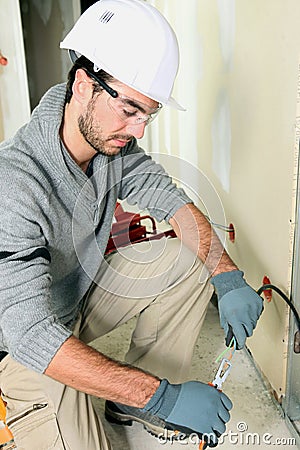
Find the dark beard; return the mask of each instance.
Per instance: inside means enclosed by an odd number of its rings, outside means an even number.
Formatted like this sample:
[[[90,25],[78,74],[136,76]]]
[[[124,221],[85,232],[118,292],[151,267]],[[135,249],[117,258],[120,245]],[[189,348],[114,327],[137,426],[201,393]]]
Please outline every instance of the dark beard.
[[[129,141],[132,139],[132,136],[118,134],[109,136],[105,141],[102,137],[101,132],[102,131],[100,127],[95,127],[93,120],[93,115],[95,107],[95,98],[93,98],[89,101],[85,115],[80,115],[78,119],[78,123],[79,129],[82,135],[88,144],[99,154],[107,156],[115,155],[117,153],[122,150],[117,151],[115,146],[115,150],[111,150],[105,148],[105,143],[111,140],[115,139],[119,139]]]
[[[78,123],[79,129],[82,135],[88,144],[98,153],[102,154],[107,155],[107,154],[104,148],[104,141],[101,137],[101,132],[96,133],[93,124],[93,115],[95,107],[95,99],[93,98],[88,102],[87,110],[85,115],[80,115],[78,119]]]

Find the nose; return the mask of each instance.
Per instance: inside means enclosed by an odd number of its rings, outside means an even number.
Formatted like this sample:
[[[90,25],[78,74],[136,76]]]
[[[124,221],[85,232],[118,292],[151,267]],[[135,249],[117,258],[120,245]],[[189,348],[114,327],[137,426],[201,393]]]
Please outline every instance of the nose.
[[[136,124],[128,124],[126,127],[126,132],[137,139],[141,139],[144,135],[146,124],[146,122],[142,122],[144,123]]]

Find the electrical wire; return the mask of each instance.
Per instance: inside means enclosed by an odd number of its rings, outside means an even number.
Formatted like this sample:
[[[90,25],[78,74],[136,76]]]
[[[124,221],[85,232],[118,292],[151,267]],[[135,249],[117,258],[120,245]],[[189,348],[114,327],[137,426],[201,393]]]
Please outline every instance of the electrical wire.
[[[215,228],[217,228],[227,232],[232,232],[232,228],[224,225],[213,222],[209,217],[210,216],[204,215],[210,224]]]
[[[292,311],[296,320],[299,331],[300,331],[300,319],[298,311],[297,311],[295,306],[292,302],[277,286],[270,284],[265,284],[258,289],[257,292],[260,296],[263,291],[272,289],[273,290],[279,294],[288,305]],[[222,230],[228,232],[232,232],[232,228],[221,224],[215,223],[208,217],[210,216],[205,215],[206,218],[210,224],[214,227]],[[224,353],[227,351],[225,349]]]
[[[229,351],[230,351],[230,353],[227,357],[228,360],[231,360],[235,352],[236,348],[236,340],[234,336],[233,336],[229,344],[221,354],[219,355],[215,361],[216,363],[220,361],[220,359],[224,357],[225,354]]]
[[[300,331],[300,319],[298,311],[297,311],[295,306],[289,298],[277,287],[271,284],[266,284],[262,286],[257,290],[258,295],[261,295],[262,292],[266,290],[273,290],[281,296],[282,298],[288,305],[292,311],[296,320],[299,331]]]
[[[211,225],[215,228],[220,229],[227,232],[232,232],[232,228],[230,228],[230,227],[215,223],[211,221],[209,221]]]
[[[269,290],[271,289],[278,293],[288,305],[292,311],[296,320],[299,331],[300,331],[300,319],[298,311],[297,311],[295,306],[289,298],[277,287],[271,284],[265,284],[258,289],[257,292],[260,296],[264,290]],[[232,228],[221,224],[215,223],[208,217],[210,216],[205,215],[205,216],[211,225],[215,228],[217,228],[227,232],[232,232]],[[227,351],[225,349],[224,353]]]

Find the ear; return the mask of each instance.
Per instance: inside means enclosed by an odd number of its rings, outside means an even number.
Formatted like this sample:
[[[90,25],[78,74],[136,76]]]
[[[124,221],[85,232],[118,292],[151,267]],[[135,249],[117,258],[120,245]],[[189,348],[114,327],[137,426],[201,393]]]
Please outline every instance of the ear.
[[[93,92],[93,82],[83,69],[78,69],[76,72],[75,77],[72,88],[73,94],[74,99],[75,99],[80,103],[85,103],[89,101],[92,96]]]

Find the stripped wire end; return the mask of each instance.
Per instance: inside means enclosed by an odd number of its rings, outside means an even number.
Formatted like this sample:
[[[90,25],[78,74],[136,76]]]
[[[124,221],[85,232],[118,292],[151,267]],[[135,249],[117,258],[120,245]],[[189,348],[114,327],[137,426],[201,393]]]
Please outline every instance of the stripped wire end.
[[[225,349],[217,358],[215,361],[217,364],[221,359],[221,358],[225,357],[225,355],[228,351],[229,353],[227,357],[228,360],[231,360],[236,350],[237,345],[236,344],[236,340],[234,336],[233,336],[229,344]]]

